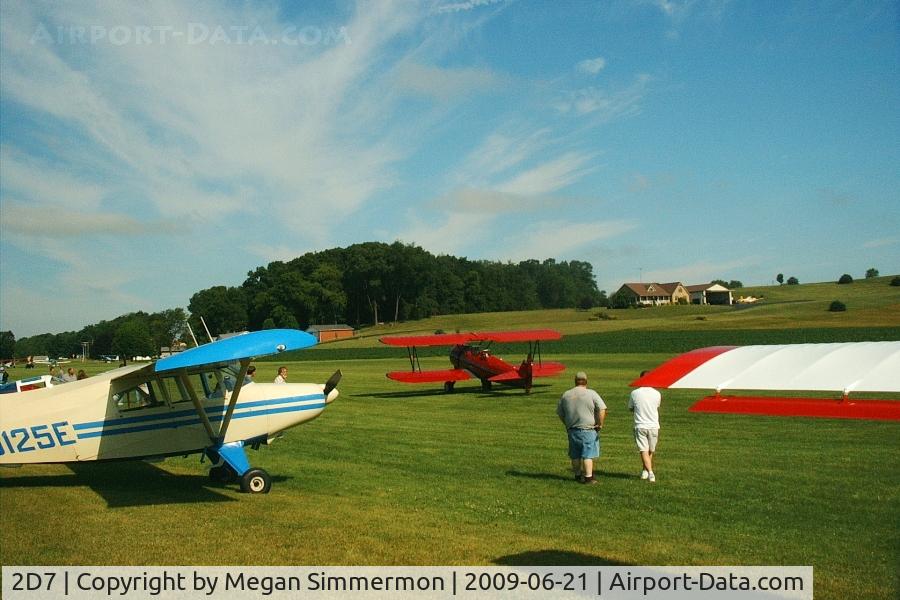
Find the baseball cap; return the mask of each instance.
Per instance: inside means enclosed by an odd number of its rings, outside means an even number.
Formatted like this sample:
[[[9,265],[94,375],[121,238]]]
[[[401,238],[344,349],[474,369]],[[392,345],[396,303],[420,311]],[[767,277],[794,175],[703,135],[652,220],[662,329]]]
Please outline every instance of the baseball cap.
[[[583,380],[587,381],[587,377],[586,372],[582,371],[580,371],[576,373],[575,378],[577,380]]]

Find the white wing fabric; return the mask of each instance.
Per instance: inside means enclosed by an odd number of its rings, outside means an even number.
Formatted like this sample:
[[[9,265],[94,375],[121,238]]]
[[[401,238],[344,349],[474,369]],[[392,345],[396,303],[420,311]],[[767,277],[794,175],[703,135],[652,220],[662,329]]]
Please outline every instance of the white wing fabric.
[[[900,341],[811,344],[769,345],[705,348],[687,353],[671,360],[631,384],[635,386],[724,390],[776,390],[862,392],[900,392]]]

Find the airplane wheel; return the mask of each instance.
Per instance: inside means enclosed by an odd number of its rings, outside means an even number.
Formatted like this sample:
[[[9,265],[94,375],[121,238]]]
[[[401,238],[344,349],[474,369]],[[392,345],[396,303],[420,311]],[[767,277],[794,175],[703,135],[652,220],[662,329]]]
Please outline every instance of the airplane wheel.
[[[265,470],[257,468],[251,468],[248,472],[243,475],[241,479],[241,492],[256,494],[261,493],[269,493],[272,483],[271,476]]]
[[[491,391],[492,387],[492,382],[488,380],[482,380],[482,390],[485,391]]]
[[[209,476],[212,481],[216,483],[227,484],[232,482],[236,479],[236,475],[232,469],[226,465],[221,465],[212,467],[209,472]]]
[[[445,393],[453,393],[454,391],[455,382],[453,381],[449,381],[444,383],[444,389]]]

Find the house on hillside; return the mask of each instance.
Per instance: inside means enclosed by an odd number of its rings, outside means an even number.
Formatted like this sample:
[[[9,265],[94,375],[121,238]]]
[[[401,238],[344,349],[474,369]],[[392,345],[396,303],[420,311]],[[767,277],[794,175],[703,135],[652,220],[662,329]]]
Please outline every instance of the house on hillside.
[[[345,324],[335,324],[333,325],[312,325],[305,331],[315,337],[320,343],[325,342],[351,338],[355,335],[355,331],[353,327]]]
[[[630,303],[635,305],[654,306],[678,303],[680,301],[686,303],[690,300],[689,292],[679,281],[665,284],[653,283],[625,283],[616,293],[627,297]]]
[[[690,300],[692,304],[726,305],[730,305],[734,304],[732,292],[727,288],[719,284],[713,284],[709,284],[691,285],[686,288],[690,295]]]

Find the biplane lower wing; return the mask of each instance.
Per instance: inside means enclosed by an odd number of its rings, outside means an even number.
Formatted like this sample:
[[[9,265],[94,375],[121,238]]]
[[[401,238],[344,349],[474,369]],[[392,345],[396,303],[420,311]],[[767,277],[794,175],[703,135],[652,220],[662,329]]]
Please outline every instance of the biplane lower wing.
[[[460,369],[452,369],[448,370],[422,371],[404,371],[387,373],[387,377],[393,380],[405,383],[429,383],[438,382],[461,381],[471,379],[470,375],[467,371]]]
[[[540,364],[532,364],[532,377],[551,377],[563,372],[567,368],[563,363],[546,361]]]

